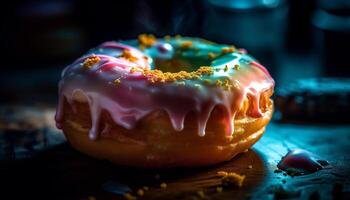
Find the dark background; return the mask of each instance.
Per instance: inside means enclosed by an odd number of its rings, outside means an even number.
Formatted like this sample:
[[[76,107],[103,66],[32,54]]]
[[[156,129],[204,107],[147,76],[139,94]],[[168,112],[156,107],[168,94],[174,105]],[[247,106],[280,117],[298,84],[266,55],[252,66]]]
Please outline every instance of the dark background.
[[[142,33],[151,33],[159,37],[178,34],[186,36],[202,37],[217,42],[231,44],[245,48],[269,70],[276,81],[276,90],[286,86],[292,81],[302,78],[333,76],[350,77],[350,0],[166,0],[84,1],[75,0],[47,1],[32,1],[13,1],[7,4],[1,3],[0,26],[0,118],[0,185],[7,185],[0,190],[3,199],[16,199],[14,196],[38,199],[78,199],[85,199],[91,195],[101,199],[115,199],[116,195],[103,188],[104,183],[112,181],[126,183],[134,190],[145,184],[154,188],[148,197],[169,198],[169,193],[157,189],[159,181],[172,182],[179,185],[190,176],[196,179],[205,177],[211,173],[215,178],[216,170],[227,169],[247,175],[246,188],[229,190],[221,195],[229,200],[233,197],[242,198],[263,199],[270,193],[266,188],[277,183],[302,192],[303,199],[320,199],[310,196],[316,192],[321,199],[342,199],[337,197],[343,195],[345,200],[350,196],[349,165],[349,126],[333,126],[325,124],[312,125],[308,124],[295,125],[271,122],[265,135],[249,152],[225,164],[208,168],[183,171],[147,171],[117,167],[109,163],[101,162],[78,153],[67,144],[61,131],[54,128],[54,115],[57,99],[57,86],[62,69],[91,48],[107,40],[133,39]],[[294,177],[287,176],[283,173],[274,173],[278,161],[291,149],[301,148],[317,154],[330,162],[330,167],[308,176]],[[162,180],[154,180],[155,174],[161,174]],[[197,180],[186,181],[193,186]],[[6,198],[4,192],[9,194],[11,198]],[[253,165],[253,169],[248,169],[247,165]]]
[[[60,70],[84,52],[104,41],[135,38],[139,33],[152,33],[159,37],[179,34],[187,36],[203,37],[217,42],[234,44],[239,47],[244,47],[270,70],[278,85],[282,85],[299,78],[325,76],[350,76],[350,70],[347,58],[349,53],[350,37],[350,25],[348,21],[350,17],[350,1],[342,0],[327,1],[323,0],[234,0],[230,1],[220,0],[170,0],[166,1],[156,0],[100,1],[81,1],[77,0],[67,1],[14,1],[10,4],[2,5],[1,20],[1,62],[0,66],[4,68],[1,73],[1,85],[7,88],[16,85],[32,85],[36,88],[35,81],[49,79],[45,86],[58,82]]]

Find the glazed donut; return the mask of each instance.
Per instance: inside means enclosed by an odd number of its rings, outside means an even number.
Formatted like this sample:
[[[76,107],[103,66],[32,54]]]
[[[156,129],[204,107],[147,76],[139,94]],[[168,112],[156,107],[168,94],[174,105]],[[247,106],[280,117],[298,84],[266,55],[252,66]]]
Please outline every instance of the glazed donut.
[[[64,69],[59,86],[59,102],[55,120],[58,128],[62,129],[71,145],[80,151],[97,158],[109,160],[118,164],[139,167],[184,167],[208,165],[228,160],[249,148],[262,136],[273,112],[273,104],[270,98],[274,89],[274,82],[267,70],[254,59],[248,55],[244,49],[237,49],[233,46],[217,44],[203,39],[184,37],[167,37],[158,39],[151,35],[140,35],[138,39],[118,42],[106,42],[93,49]]]

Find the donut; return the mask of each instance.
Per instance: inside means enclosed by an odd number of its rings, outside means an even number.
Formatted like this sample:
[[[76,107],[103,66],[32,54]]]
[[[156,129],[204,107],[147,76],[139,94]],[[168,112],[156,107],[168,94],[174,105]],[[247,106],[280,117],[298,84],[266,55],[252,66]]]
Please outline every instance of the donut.
[[[350,78],[322,77],[324,78],[309,78],[296,80],[278,90],[276,96],[276,107],[278,111],[277,119],[283,122],[297,122],[306,123],[310,122],[315,123],[349,123],[350,119],[347,114],[350,113]]]
[[[95,158],[109,160],[117,164],[145,168],[190,167],[210,165],[229,160],[238,154],[247,150],[262,136],[273,112],[273,104],[270,98],[274,89],[274,81],[266,69],[243,49],[237,49],[233,46],[214,43],[200,38],[182,37],[181,36],[159,38],[144,34],[133,40],[106,42],[91,50],[64,69],[59,84],[59,101],[55,118],[57,127],[62,129],[68,141],[74,148]]]

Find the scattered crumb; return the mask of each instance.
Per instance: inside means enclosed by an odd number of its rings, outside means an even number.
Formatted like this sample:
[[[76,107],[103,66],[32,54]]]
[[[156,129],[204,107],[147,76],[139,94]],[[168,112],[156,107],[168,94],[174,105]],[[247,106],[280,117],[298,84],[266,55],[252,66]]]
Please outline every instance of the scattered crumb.
[[[139,196],[143,196],[144,195],[144,191],[142,189],[138,189],[137,192],[137,193]]]
[[[224,171],[219,171],[218,170],[217,175],[223,177],[228,175],[228,172]]]
[[[167,184],[163,182],[163,183],[160,184],[160,187],[163,189],[167,188]]]
[[[89,69],[95,64],[99,62],[100,62],[100,58],[97,56],[93,54],[94,55],[92,55],[84,60],[83,65],[83,66],[85,69]]]
[[[221,193],[223,190],[223,188],[221,187],[216,187],[216,191],[219,193]]]
[[[234,64],[234,69],[237,70],[241,69],[240,68],[240,67],[237,63],[235,66]]]
[[[200,190],[196,192],[198,193],[197,194],[200,198],[205,199],[206,197],[206,196],[204,192],[205,191]]]
[[[245,179],[245,176],[244,175],[240,175],[236,173],[232,172],[229,172],[227,176],[223,177],[222,181],[223,185],[232,185],[240,187],[242,187],[244,179]]]
[[[123,195],[125,199],[130,200],[136,200],[137,199],[135,195],[134,197],[133,195],[129,193],[126,193]]]

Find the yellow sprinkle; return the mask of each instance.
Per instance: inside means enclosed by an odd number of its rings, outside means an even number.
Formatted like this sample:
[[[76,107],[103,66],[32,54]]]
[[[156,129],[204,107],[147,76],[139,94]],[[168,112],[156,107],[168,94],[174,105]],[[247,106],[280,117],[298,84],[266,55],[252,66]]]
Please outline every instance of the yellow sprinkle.
[[[192,41],[185,41],[181,43],[181,48],[186,49],[190,48],[193,44]]]
[[[145,186],[143,186],[143,190],[148,191],[149,189],[149,187]]]
[[[208,53],[208,58],[210,59],[214,59],[216,57],[215,53],[211,52]]]
[[[123,195],[125,199],[130,200],[136,200],[137,198],[129,193],[126,193]]]
[[[225,72],[228,71],[228,65],[225,65],[224,70]]]
[[[154,45],[156,43],[156,39],[154,35],[150,34],[142,34],[138,36],[138,40],[140,45],[144,45],[145,47],[149,47]]]
[[[92,196],[90,196],[89,195],[88,200],[96,200],[96,197]]]
[[[235,66],[234,64],[234,69],[237,70],[241,69],[240,68],[240,67],[237,63]]]
[[[166,35],[165,37],[164,35],[164,39],[167,41],[170,41],[171,37],[170,35]]]
[[[130,69],[130,73],[133,73],[137,71],[137,68],[135,67],[131,67]]]
[[[90,69],[93,65],[99,62],[100,62],[100,58],[99,57],[95,55],[91,55],[91,56],[85,59],[83,63],[83,67],[86,69]]]
[[[163,182],[163,183],[160,184],[160,187],[163,189],[167,188],[167,184]]]
[[[119,79],[115,79],[114,82],[116,86],[119,86],[121,82],[122,81],[118,78]]]
[[[181,35],[177,34],[176,36],[175,34],[175,39],[181,39],[183,37]]]
[[[222,48],[222,52],[223,54],[230,53],[234,52],[236,50],[234,46],[229,46],[231,47],[226,47]]]
[[[143,196],[144,195],[144,191],[142,189],[138,189],[137,193],[139,196]]]
[[[225,185],[232,185],[240,187],[242,187],[244,179],[245,179],[245,176],[244,175],[240,175],[236,173],[232,172],[230,172],[227,176],[223,177],[222,182]]]
[[[221,193],[223,190],[223,188],[221,187],[216,187],[216,191],[219,193]]]
[[[219,171],[218,170],[217,175],[223,177],[228,175],[229,174],[225,171]]]
[[[225,79],[223,85],[225,90],[230,90],[233,86],[230,81],[231,80]]]
[[[201,76],[206,75],[212,75],[214,72],[212,67],[208,66],[201,66],[200,68],[195,71],[191,72],[183,71],[177,72],[171,73],[173,72],[164,72],[160,70],[154,69],[155,70],[146,69],[142,69],[142,74],[147,77],[149,81],[153,83],[158,82],[171,82],[183,80],[195,80],[200,78]]]
[[[122,57],[132,62],[134,62],[138,60],[137,57],[133,56],[131,52],[127,50],[125,50],[121,53],[123,54],[119,57]]]
[[[206,197],[205,193],[203,192],[205,191],[199,190],[201,191],[197,191],[197,193],[200,198],[205,199]]]
[[[222,85],[222,81],[221,80],[217,80],[215,84],[217,85],[215,86],[221,87]]]

